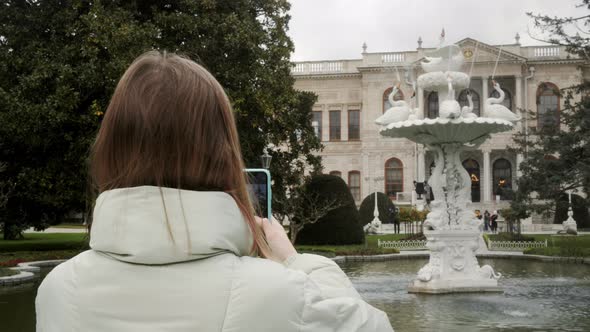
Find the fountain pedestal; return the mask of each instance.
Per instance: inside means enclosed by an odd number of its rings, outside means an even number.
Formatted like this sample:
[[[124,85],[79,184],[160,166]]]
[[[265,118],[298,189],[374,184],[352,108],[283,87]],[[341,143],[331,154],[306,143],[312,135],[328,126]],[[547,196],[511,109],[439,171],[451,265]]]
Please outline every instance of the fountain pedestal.
[[[409,286],[408,291],[412,293],[429,293],[434,294],[464,292],[502,292],[496,281],[501,275],[495,274],[489,265],[479,266],[475,254],[479,246],[479,232],[471,230],[433,230],[424,232],[428,241],[427,246],[430,250],[430,262],[418,272],[418,277]]]
[[[495,273],[491,265],[479,266],[475,254],[479,246],[479,238],[481,234],[482,221],[476,218],[474,211],[470,208],[471,198],[471,178],[461,161],[461,152],[467,148],[475,148],[484,142],[493,133],[505,131],[512,129],[512,123],[501,119],[485,118],[461,118],[447,119],[442,118],[413,120],[392,123],[382,128],[381,135],[391,137],[403,137],[425,145],[434,155],[435,167],[428,181],[435,199],[430,203],[430,211],[424,223],[424,233],[427,238],[427,246],[430,250],[430,261],[418,273],[417,278],[409,286],[409,292],[434,294],[462,292],[502,292],[497,281],[501,275]]]

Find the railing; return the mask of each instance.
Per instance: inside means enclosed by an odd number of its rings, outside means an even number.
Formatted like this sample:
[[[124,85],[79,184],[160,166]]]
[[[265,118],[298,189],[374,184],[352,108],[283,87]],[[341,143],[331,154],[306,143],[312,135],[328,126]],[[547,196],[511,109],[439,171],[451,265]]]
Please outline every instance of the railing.
[[[395,63],[404,62],[405,60],[405,53],[383,53],[385,54],[381,54],[381,61],[384,63]]]
[[[534,57],[559,57],[560,55],[560,47],[558,46],[549,46],[545,47],[535,47],[533,53]]]
[[[328,73],[343,72],[344,68],[344,64],[343,61],[324,61],[320,62],[312,62],[296,63],[292,69],[292,73]]]
[[[547,248],[547,239],[544,241],[489,241],[488,248],[489,250],[504,251],[520,251],[531,248]]]
[[[425,240],[412,240],[390,241],[383,241],[378,238],[378,248],[386,248],[404,250],[420,250],[427,249],[426,245],[427,241]]]

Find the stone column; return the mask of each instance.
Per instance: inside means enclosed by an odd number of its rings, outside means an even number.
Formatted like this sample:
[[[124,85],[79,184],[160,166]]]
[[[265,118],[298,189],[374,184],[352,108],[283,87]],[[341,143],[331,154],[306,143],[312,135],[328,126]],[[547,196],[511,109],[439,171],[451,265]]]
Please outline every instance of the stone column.
[[[341,141],[348,141],[348,107],[349,106],[345,105],[342,107],[341,116]]]
[[[424,182],[425,178],[425,163],[424,148],[422,145],[418,145],[417,172],[417,182]]]
[[[322,141],[329,141],[329,108],[325,105],[324,104],[322,111]]]
[[[516,75],[515,78],[515,105],[517,109],[522,109],[523,107],[522,100],[523,102],[522,89],[522,75]],[[517,113],[517,111],[515,108],[514,112]]]
[[[488,89],[489,85],[487,76],[483,76],[481,77],[482,83],[482,105],[483,103],[488,97],[489,99],[489,94]]]
[[[483,188],[484,192],[483,199],[484,202],[491,202],[492,198],[491,181],[491,171],[490,154],[491,150],[488,148],[482,149],[483,155]]]
[[[423,88],[419,87],[418,90],[416,98],[416,100],[418,104],[419,113],[418,118],[421,119],[425,118],[424,96],[424,92]]]
[[[371,192],[370,177],[371,175],[369,171],[369,154],[365,152],[363,153],[362,154],[362,163],[361,176],[363,181],[362,183],[361,190],[362,198],[360,199],[364,199]]]

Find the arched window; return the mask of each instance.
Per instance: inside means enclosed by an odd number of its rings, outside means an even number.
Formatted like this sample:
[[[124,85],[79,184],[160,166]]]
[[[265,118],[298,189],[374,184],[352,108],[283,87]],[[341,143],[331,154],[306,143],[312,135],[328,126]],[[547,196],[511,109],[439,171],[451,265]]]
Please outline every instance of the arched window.
[[[348,185],[351,193],[355,201],[360,201],[361,199],[361,186],[360,171],[350,171],[348,174]]]
[[[493,187],[495,195],[499,195],[502,200],[506,200],[511,199],[512,183],[512,172],[511,163],[507,159],[501,158],[496,160],[493,164]]]
[[[391,86],[390,88],[386,89],[383,94],[383,104],[382,113],[383,113],[388,109],[392,107],[390,103],[388,98],[391,93],[393,89]],[[404,96],[402,91],[398,89],[398,91],[394,97],[394,101],[403,100],[404,100]]]
[[[342,175],[340,171],[332,171],[328,174],[330,175],[339,176],[337,177],[342,177]]]
[[[428,95],[427,102],[427,117],[431,119],[433,119],[438,118],[439,114],[438,93],[434,91]]]
[[[559,88],[553,83],[546,82],[541,84],[540,84],[537,90],[537,126],[538,130],[554,131],[559,129],[560,96]]]
[[[395,158],[390,158],[385,164],[385,191],[388,196],[392,199],[396,199],[396,193],[403,192],[403,164],[399,159]]]
[[[501,104],[513,112],[515,111],[512,108],[512,100],[511,93],[507,90],[503,88],[501,88],[505,95],[503,102]],[[499,98],[500,96],[500,94],[494,89],[493,88],[491,94],[490,92],[490,97],[495,98]]]
[[[462,162],[464,168],[466,169],[469,174],[471,178],[471,198],[472,202],[480,202],[480,169],[479,165],[476,160],[472,159],[468,159]]]
[[[467,96],[468,91],[470,91],[472,96],[473,106],[473,113],[477,115],[478,116],[480,116],[480,98],[478,93],[472,89],[465,89],[459,94],[458,101],[462,109],[463,106],[469,106]]]

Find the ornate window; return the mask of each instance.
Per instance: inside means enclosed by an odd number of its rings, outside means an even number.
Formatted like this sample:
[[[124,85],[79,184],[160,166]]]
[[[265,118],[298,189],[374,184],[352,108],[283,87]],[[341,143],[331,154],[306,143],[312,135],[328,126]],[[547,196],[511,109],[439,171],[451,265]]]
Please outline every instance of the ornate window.
[[[355,201],[360,201],[361,199],[361,185],[360,172],[358,171],[350,171],[348,174],[348,185],[350,189],[350,191]]]
[[[512,108],[512,100],[511,93],[507,90],[503,88],[501,88],[505,95],[504,99],[501,104],[513,112],[515,111]],[[495,98],[499,98],[500,96],[498,92],[494,89],[492,87],[492,92],[490,93],[490,97]]]
[[[439,115],[439,108],[438,93],[434,91],[428,95],[427,102],[427,117],[431,119],[436,119]]]
[[[470,176],[471,180],[471,198],[472,202],[480,202],[480,169],[479,165],[477,161],[473,159],[468,159],[462,162],[464,168],[466,169]]]
[[[317,122],[317,127],[314,128],[316,134],[319,139],[322,140],[322,112],[320,111],[313,111],[312,114],[312,127],[315,121],[316,124]]]
[[[396,193],[403,192],[403,164],[399,159],[395,158],[390,158],[385,164],[385,190],[387,195],[392,199],[396,199]]]
[[[348,113],[348,139],[351,140],[359,140],[360,138],[360,111],[358,110],[349,110]]]
[[[329,114],[330,137],[330,141],[339,141],[341,138],[341,111],[330,111]]]
[[[546,82],[541,84],[540,84],[537,90],[537,126],[538,130],[542,130],[555,131],[559,130],[560,95],[558,87],[552,83]]]
[[[386,89],[383,94],[383,104],[382,113],[385,113],[386,110],[392,107],[388,99],[390,93],[392,92],[393,88],[389,87],[391,88]],[[394,101],[403,100],[404,100],[404,96],[402,91],[398,89],[398,91],[394,97]]]
[[[333,175],[335,176],[342,177],[342,173],[339,171],[333,171],[329,172],[329,175]]]
[[[494,194],[500,196],[501,200],[506,200],[511,199],[512,183],[512,170],[511,163],[507,159],[501,158],[496,160],[493,164],[493,186]]]
[[[480,116],[480,97],[478,93],[475,90],[471,89],[465,89],[459,94],[458,101],[462,109],[463,106],[469,106],[467,96],[468,91],[470,91],[472,96],[473,106],[473,113],[477,115],[478,116]]]

